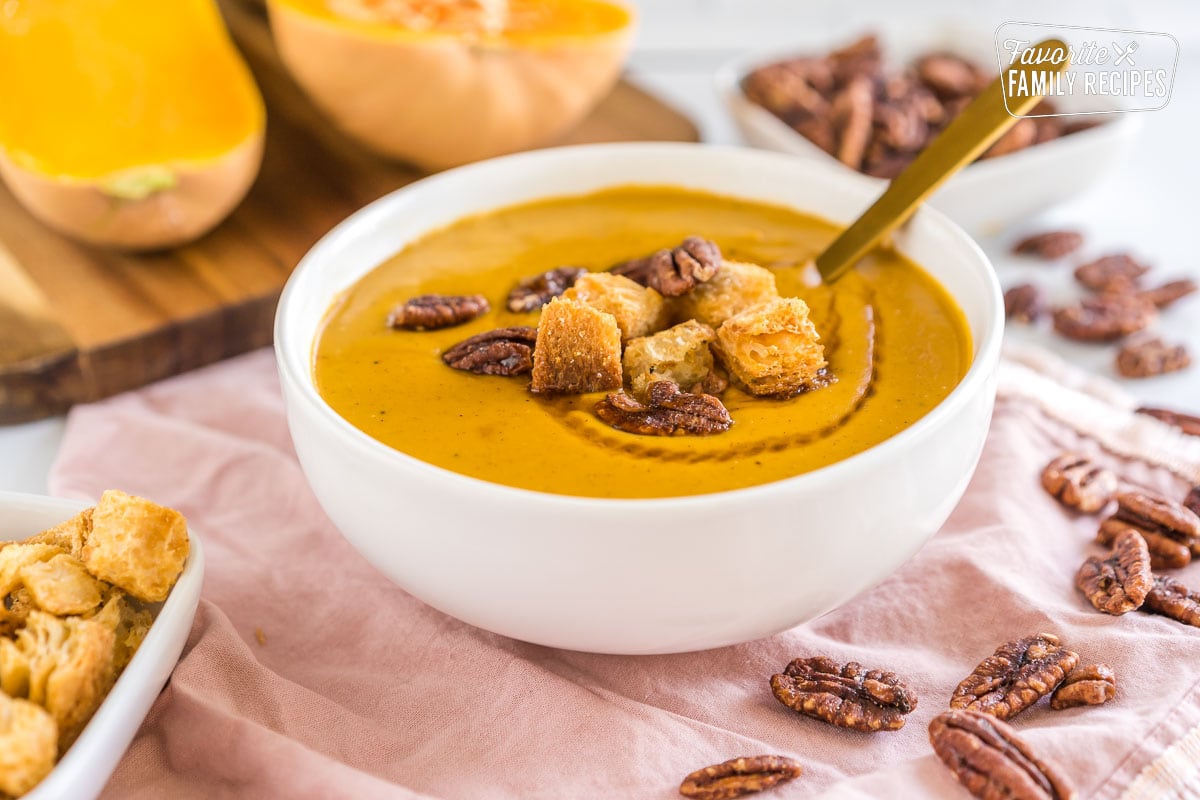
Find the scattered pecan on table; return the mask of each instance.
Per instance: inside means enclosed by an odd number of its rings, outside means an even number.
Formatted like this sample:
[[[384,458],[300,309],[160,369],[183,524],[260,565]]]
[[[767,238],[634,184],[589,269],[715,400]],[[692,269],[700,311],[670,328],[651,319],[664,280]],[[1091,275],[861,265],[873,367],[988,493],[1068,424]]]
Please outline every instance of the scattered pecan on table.
[[[647,402],[643,404],[622,390],[610,394],[595,405],[595,412],[599,418],[613,427],[626,432],[644,435],[670,435],[679,434],[710,435],[727,431],[734,423],[728,411],[718,398],[707,394],[682,393],[676,383],[666,380],[652,382],[647,392]]]
[[[1139,262],[1127,253],[1118,253],[1104,256],[1079,266],[1074,273],[1076,280],[1085,287],[1097,291],[1131,291],[1136,288],[1141,278],[1151,267]]]
[[[1111,551],[1106,558],[1090,557],[1085,561],[1076,574],[1076,586],[1088,599],[1097,610],[1114,615],[1125,614],[1140,607],[1153,586],[1150,554],[1143,536],[1132,528],[1126,528],[1114,537]]]
[[[1054,230],[1027,236],[1016,243],[1013,247],[1013,253],[1032,256],[1048,260],[1053,260],[1061,258],[1077,250],[1083,243],[1083,236],[1080,232],[1072,230]]]
[[[1180,568],[1190,563],[1193,555],[1200,555],[1200,518],[1180,503],[1150,492],[1129,491],[1116,494],[1117,510],[1101,523],[1097,538],[1102,544],[1111,545],[1119,534],[1128,528],[1135,528],[1143,537],[1151,555],[1151,567],[1156,570]]]
[[[798,658],[788,664],[784,672],[771,677],[770,684],[775,697],[786,706],[805,715],[841,727],[867,732],[898,730],[905,725],[905,716],[917,706],[917,697],[895,673],[879,670],[866,670],[855,661],[841,666],[828,657],[819,656],[805,659]]]
[[[428,294],[415,297],[396,307],[389,315],[387,322],[389,327],[408,330],[429,331],[459,325],[474,319],[487,312],[491,306],[483,295],[452,295]]]
[[[619,263],[611,268],[611,272],[628,278],[640,284],[654,289],[665,297],[676,297],[691,291],[697,284],[707,282],[718,272],[722,259],[720,248],[715,242],[696,236],[688,236],[680,245],[670,249],[662,249],[648,256]]]
[[[443,361],[452,368],[485,375],[512,376],[527,373],[532,370],[533,350],[536,339],[536,328],[527,326],[512,326],[478,334],[458,343],[443,353]]]
[[[563,266],[521,280],[509,293],[506,304],[509,311],[516,313],[522,313],[538,310],[552,299],[561,295],[574,284],[579,277],[588,271],[581,267]]]
[[[1151,377],[1185,369],[1193,362],[1185,345],[1169,345],[1159,338],[1152,338],[1124,345],[1118,352],[1115,359],[1115,365],[1118,373],[1127,378],[1138,378]]]
[[[1182,298],[1187,296],[1197,291],[1197,284],[1191,279],[1182,279],[1169,282],[1153,288],[1142,290],[1136,293],[1138,297],[1147,300],[1159,308],[1165,308]]]
[[[1078,663],[1078,655],[1062,647],[1057,637],[1050,634],[1039,634],[1004,643],[976,667],[974,671],[957,686],[950,701],[951,708],[979,711],[1004,719],[1011,718],[1053,691]]]
[[[1052,460],[1042,471],[1041,482],[1047,492],[1065,506],[1084,513],[1094,513],[1102,510],[1118,487],[1118,478],[1111,471],[1095,464],[1083,456],[1073,453],[1064,453]]]
[[[1200,627],[1200,593],[1191,590],[1181,582],[1171,577],[1158,575],[1154,580],[1154,586],[1147,596],[1146,600],[1140,610],[1165,616],[1191,626]]]
[[[681,795],[696,800],[728,800],[768,789],[780,783],[794,779],[802,773],[802,766],[793,759],[784,756],[763,755],[736,758],[698,770],[686,776],[680,786],[679,791]]]
[[[1112,699],[1116,694],[1117,687],[1115,674],[1111,668],[1104,664],[1094,664],[1076,668],[1070,673],[1064,682],[1051,696],[1051,709],[1058,710],[1087,705],[1100,705]]]
[[[1010,288],[1004,293],[1005,314],[1007,320],[1025,323],[1033,323],[1042,317],[1045,311],[1045,305],[1042,293],[1036,286],[1030,283],[1023,283]]]
[[[1075,305],[1057,309],[1053,314],[1054,329],[1065,337],[1079,341],[1092,342],[1112,341],[1144,329],[1154,322],[1157,317],[1157,310],[1151,302],[1133,295],[1108,293],[1097,296],[1085,298]]]
[[[965,789],[981,800],[1070,800],[1076,797],[1076,791],[1056,766],[1038,757],[1012,727],[992,716],[974,711],[952,710],[935,717],[929,728],[930,741],[937,756]]]
[[[1165,423],[1178,428],[1183,433],[1187,435],[1200,436],[1200,417],[1164,408],[1143,406],[1136,409],[1136,413],[1153,417]]]

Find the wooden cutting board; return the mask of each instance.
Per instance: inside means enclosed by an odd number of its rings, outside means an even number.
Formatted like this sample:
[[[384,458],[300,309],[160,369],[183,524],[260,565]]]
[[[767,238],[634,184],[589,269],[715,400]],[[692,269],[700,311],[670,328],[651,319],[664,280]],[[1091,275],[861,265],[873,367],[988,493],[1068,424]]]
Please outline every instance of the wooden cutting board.
[[[275,302],[294,264],[321,235],[362,205],[422,176],[412,169],[371,156],[331,128],[288,76],[276,56],[261,6],[255,3],[224,0],[221,4],[228,25],[256,75],[268,107],[266,151],[259,179],[237,211],[213,232],[194,244],[153,255],[128,255],[94,249],[63,238],[36,222],[0,185],[0,424],[9,424],[61,413],[74,403],[99,399],[270,343]],[[638,140],[696,141],[698,132],[688,119],[632,86],[622,83],[562,143]]]

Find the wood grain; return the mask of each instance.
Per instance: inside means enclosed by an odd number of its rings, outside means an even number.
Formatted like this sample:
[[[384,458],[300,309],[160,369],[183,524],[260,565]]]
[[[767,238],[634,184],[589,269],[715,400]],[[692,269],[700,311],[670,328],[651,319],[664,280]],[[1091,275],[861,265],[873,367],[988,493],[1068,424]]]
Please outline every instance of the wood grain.
[[[96,400],[270,343],[275,303],[292,267],[321,235],[361,206],[422,176],[412,168],[373,157],[332,128],[295,85],[277,58],[261,5],[225,0],[220,4],[230,29],[256,76],[268,106],[267,142],[261,173],[244,202],[228,220],[198,242],[170,251],[146,255],[132,255],[94,249],[59,236],[35,220],[0,186],[0,425],[61,413],[74,403]],[[638,89],[622,82],[562,143],[646,140],[696,141],[698,132],[689,120]]]

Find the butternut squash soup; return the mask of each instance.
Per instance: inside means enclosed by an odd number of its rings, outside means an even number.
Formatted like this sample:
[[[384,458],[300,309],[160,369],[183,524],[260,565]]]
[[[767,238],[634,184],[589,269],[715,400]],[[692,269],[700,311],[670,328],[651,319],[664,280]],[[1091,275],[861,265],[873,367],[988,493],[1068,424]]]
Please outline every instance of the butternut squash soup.
[[[417,240],[359,280],[330,309],[313,350],[313,372],[319,393],[345,419],[373,438],[423,461],[458,473],[514,487],[574,496],[627,498],[687,496],[753,486],[805,473],[864,451],[911,425],[944,399],[966,374],[974,350],[965,318],[948,293],[919,267],[896,252],[878,250],[833,286],[807,286],[802,267],[836,235],[837,226],[791,209],[676,188],[630,186],[511,207],[462,220]],[[530,343],[540,316],[587,300],[577,290],[538,311],[510,312],[505,300],[520,281],[562,266],[576,266],[595,273],[679,243],[694,235],[716,243],[728,275],[772,273],[774,305],[794,316],[819,335],[825,367],[796,394],[762,396],[720,347],[732,322],[714,335],[703,324],[702,302],[686,295],[661,298],[663,328],[674,322],[695,341],[712,341],[718,372],[723,360],[732,380],[725,389],[723,377],[679,388],[723,406],[733,423],[714,435],[653,436],[620,430],[605,421],[637,396],[648,403],[680,395],[661,391],[646,401],[646,375],[629,378],[629,356],[654,350],[638,337],[655,331],[619,331],[604,312],[596,317],[613,328],[611,347],[627,352],[624,388],[578,394],[532,392],[528,371],[513,377],[477,374],[449,367],[441,356],[467,338],[501,328],[522,328]],[[434,294],[485,298],[490,309],[465,323],[433,330],[397,330],[388,324],[393,311],[415,297]],[[733,319],[745,328],[754,326],[757,307]],[[768,345],[780,343],[779,335],[767,333]]]

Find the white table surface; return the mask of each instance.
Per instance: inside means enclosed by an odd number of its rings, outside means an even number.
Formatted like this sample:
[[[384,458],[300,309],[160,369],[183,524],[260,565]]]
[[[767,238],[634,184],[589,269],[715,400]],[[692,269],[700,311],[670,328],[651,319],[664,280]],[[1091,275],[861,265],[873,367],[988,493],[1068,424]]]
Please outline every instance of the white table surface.
[[[1094,189],[1030,222],[1029,230],[1066,224],[1087,233],[1089,252],[1129,249],[1155,265],[1155,279],[1188,275],[1200,280],[1200,250],[1197,246],[1197,194],[1200,190],[1200,83],[1188,57],[1200,52],[1200,4],[1185,0],[1162,0],[1132,4],[1116,2],[957,2],[903,3],[905,23],[917,20],[967,22],[989,32],[1002,22],[1014,20],[1169,32],[1182,42],[1182,56],[1171,102],[1165,110],[1147,114],[1140,144],[1131,157],[1121,164],[1096,166],[1109,174]],[[898,22],[900,4],[890,0],[678,0],[641,0],[641,32],[628,70],[632,78],[694,118],[707,142],[736,143],[739,139],[712,92],[710,74],[724,61],[745,52],[813,41],[846,40],[865,30],[886,30]],[[0,489],[43,492],[65,426],[63,417],[0,429]],[[1004,286],[1035,277],[1058,300],[1076,293],[1069,271],[1020,262],[1006,255],[1014,233],[980,242],[993,258]],[[1122,383],[1124,388],[1147,403],[1200,412],[1200,363],[1180,374]],[[1020,340],[1040,343],[1067,356],[1072,361],[1112,378],[1113,348],[1075,345],[1045,331],[1013,327],[1008,334]],[[1192,297],[1166,312],[1156,329],[1169,340],[1185,342],[1200,362],[1200,298]]]

